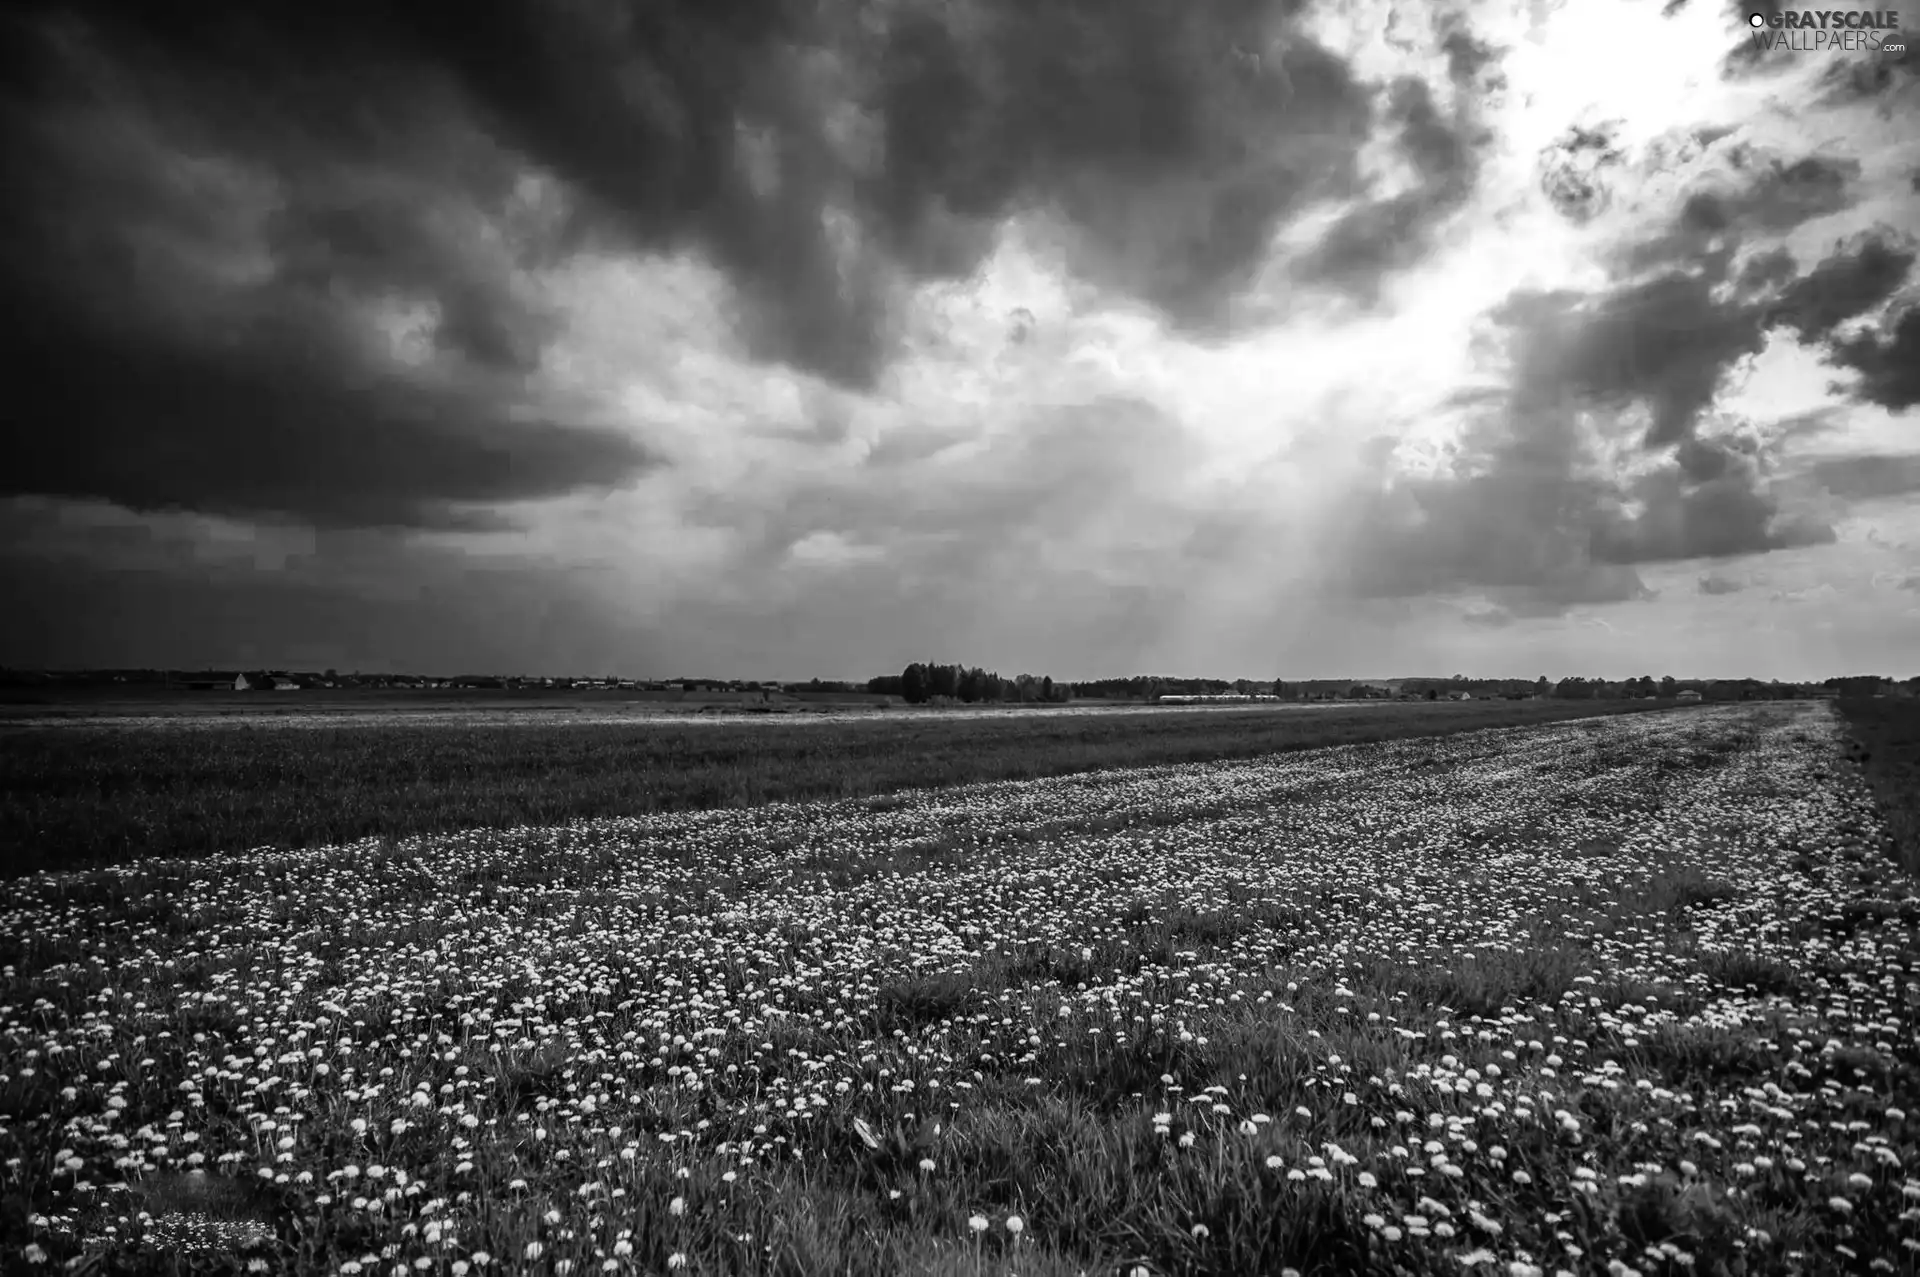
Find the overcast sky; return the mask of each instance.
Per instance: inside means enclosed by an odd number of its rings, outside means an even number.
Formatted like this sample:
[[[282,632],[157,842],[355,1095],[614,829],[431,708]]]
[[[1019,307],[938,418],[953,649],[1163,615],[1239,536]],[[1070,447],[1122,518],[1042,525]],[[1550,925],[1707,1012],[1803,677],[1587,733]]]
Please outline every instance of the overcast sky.
[[[1499,5],[1081,0],[493,4],[211,3],[129,17],[84,5],[29,5],[7,36],[0,220],[9,434],[0,500],[0,660],[17,665],[264,665],[374,670],[869,678],[920,658],[1077,678],[1139,673],[1226,676],[1920,674],[1920,133],[1920,55],[1752,52],[1746,11],[1716,1]]]

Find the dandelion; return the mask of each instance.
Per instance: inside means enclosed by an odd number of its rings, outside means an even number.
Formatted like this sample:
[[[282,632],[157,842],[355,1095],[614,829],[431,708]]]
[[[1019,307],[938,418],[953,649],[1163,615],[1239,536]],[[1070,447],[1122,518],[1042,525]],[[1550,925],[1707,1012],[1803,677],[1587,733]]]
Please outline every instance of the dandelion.
[[[985,1232],[989,1226],[989,1221],[985,1216],[976,1214],[968,1219],[969,1228],[977,1234]]]
[[[1007,1217],[1005,1224],[1006,1230],[1011,1234],[1017,1236],[1023,1232],[1025,1225],[1021,1217],[1017,1215]]]

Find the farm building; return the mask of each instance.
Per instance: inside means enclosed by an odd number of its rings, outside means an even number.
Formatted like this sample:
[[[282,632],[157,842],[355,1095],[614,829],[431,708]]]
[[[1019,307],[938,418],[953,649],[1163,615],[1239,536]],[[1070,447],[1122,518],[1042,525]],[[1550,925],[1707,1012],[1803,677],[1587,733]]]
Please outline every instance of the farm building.
[[[1697,703],[1703,701],[1703,696],[1698,690],[1687,689],[1679,692],[1675,700],[1681,703]]]

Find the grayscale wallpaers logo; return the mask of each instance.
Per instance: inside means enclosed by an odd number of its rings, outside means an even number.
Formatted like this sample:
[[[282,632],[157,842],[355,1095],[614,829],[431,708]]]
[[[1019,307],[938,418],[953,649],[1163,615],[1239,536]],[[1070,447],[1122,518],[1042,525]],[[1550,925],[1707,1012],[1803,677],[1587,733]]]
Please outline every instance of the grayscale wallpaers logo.
[[[1748,19],[1756,49],[1763,52],[1871,53],[1902,54],[1907,50],[1897,11],[1848,10],[1842,11],[1785,10],[1773,13],[1752,12]]]

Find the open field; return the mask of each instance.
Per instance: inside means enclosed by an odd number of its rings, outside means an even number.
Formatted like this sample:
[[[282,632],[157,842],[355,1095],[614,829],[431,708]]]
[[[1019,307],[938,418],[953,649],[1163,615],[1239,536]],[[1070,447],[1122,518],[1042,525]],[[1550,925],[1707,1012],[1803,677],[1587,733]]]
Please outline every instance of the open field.
[[[422,709],[346,721],[322,716],[233,720],[174,716],[142,727],[83,720],[61,726],[0,728],[0,842],[14,871],[80,866],[142,855],[191,855],[271,846],[294,847],[399,835],[813,799],[871,796],[909,787],[1037,778],[1095,769],[1250,757],[1273,751],[1652,709],[1656,702],[1497,702],[1449,704],[1366,703],[1293,707],[1102,710],[872,711],[809,722],[555,721],[530,708],[478,721],[424,719]]]
[[[1837,702],[1851,739],[1850,758],[1861,765],[1885,823],[1896,842],[1901,861],[1908,873],[1920,879],[1920,701],[1888,698],[1861,698]]]
[[[1608,717],[1195,764],[737,810],[694,812],[105,869],[0,882],[0,1143],[7,1247],[116,1272],[225,1253],[276,1271],[363,1273],[1267,1273],[1912,1273],[1920,1240],[1920,1002],[1914,885],[1881,858],[1884,834],[1828,704],[1775,703]]]

